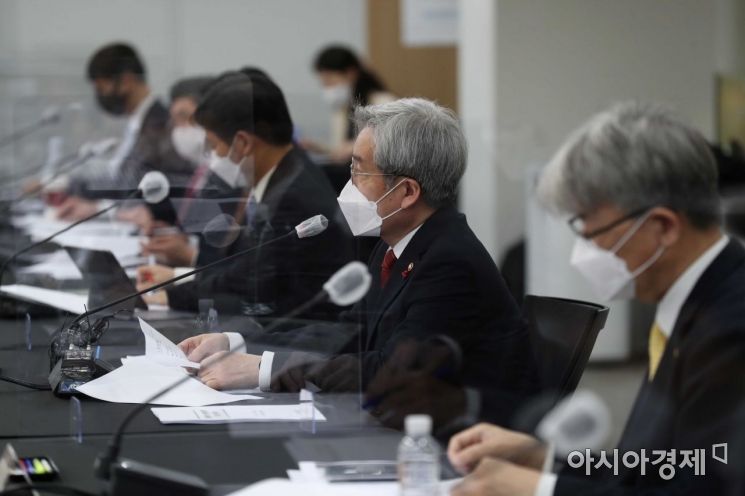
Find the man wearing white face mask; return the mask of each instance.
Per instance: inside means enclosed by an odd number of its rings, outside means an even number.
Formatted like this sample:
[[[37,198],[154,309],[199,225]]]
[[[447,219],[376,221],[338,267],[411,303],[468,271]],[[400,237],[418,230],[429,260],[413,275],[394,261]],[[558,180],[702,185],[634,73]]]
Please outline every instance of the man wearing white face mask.
[[[424,99],[403,99],[391,103],[357,108],[354,119],[359,130],[352,156],[351,179],[337,200],[352,232],[358,236],[380,236],[380,240],[369,261],[373,285],[364,299],[340,317],[342,322],[361,322],[361,331],[340,350],[321,350],[330,355],[322,360],[301,351],[261,352],[259,344],[251,343],[251,350],[261,354],[235,354],[214,366],[209,364],[211,355],[244,345],[241,335],[232,333],[195,336],[179,344],[192,361],[205,361],[199,375],[206,384],[218,388],[255,387],[276,391],[298,390],[308,380],[325,391],[356,389],[360,376],[363,389],[390,358],[397,344],[409,339],[421,343],[438,336],[447,336],[463,353],[462,370],[458,370],[465,386],[452,401],[453,413],[480,417],[479,392],[483,386],[511,393],[511,400],[491,405],[493,417],[509,419],[531,386],[532,373],[528,335],[520,321],[519,311],[491,257],[453,205],[458,185],[466,166],[467,145],[454,113]],[[302,328],[281,333],[284,347],[297,350],[318,348],[313,338],[332,336],[332,326]]]
[[[207,145],[211,150],[208,168],[242,179],[248,187],[233,211],[226,211],[242,229],[237,239],[229,241],[225,248],[220,239],[213,243],[219,252],[215,260],[255,246],[254,252],[200,274],[193,280],[148,297],[151,302],[166,303],[173,309],[196,310],[200,299],[212,299],[220,313],[268,316],[284,314],[312,296],[326,279],[352,258],[351,238],[345,227],[328,180],[292,142],[292,122],[283,94],[277,85],[263,73],[254,69],[246,69],[240,72],[230,72],[218,77],[206,92],[194,114],[194,121],[205,129]],[[328,229],[319,236],[300,240],[287,237],[272,243],[267,243],[292,231],[301,222],[320,213],[329,219]],[[173,276],[173,270],[159,266],[145,266],[138,269],[138,286],[143,288]],[[329,305],[316,307],[304,317],[336,316],[338,309]],[[202,247],[196,265],[206,264]],[[205,239],[210,244],[212,236],[205,232]]]
[[[156,220],[150,222],[144,232],[148,239],[142,246],[143,255],[156,257],[159,263],[177,267],[176,272],[187,272],[197,263],[208,263],[220,256],[219,250],[214,250],[201,235],[201,228],[204,223],[202,209],[232,204],[237,205],[244,194],[245,183],[237,167],[229,167],[227,173],[220,169],[212,169],[206,150],[206,133],[202,127],[193,122],[193,115],[203,94],[214,78],[210,77],[193,77],[179,80],[171,87],[170,98],[171,140],[176,151],[196,166],[196,170],[186,185],[183,197],[175,198],[174,204],[176,217],[168,222]],[[171,222],[177,223],[181,228],[175,230]]]
[[[716,454],[713,446],[727,443],[729,452],[742,453],[741,414],[745,401],[745,248],[722,233],[716,166],[704,136],[661,107],[626,102],[598,115],[577,131],[558,152],[547,167],[538,186],[538,195],[550,208],[573,216],[569,222],[578,239],[570,259],[603,299],[633,297],[642,302],[657,304],[655,323],[649,333],[649,366],[618,446],[617,474],[609,465],[588,460],[592,478],[570,461],[558,474],[544,473],[554,460],[530,436],[487,425],[477,426],[452,438],[448,454],[454,466],[469,474],[452,495],[525,495],[530,496],[573,495],[734,495],[743,482],[742,460],[721,463],[723,445]],[[632,453],[655,457],[663,451],[674,470],[634,464]],[[691,450],[701,450],[697,471],[674,457]],[[513,461],[528,448],[536,455],[517,463]]]

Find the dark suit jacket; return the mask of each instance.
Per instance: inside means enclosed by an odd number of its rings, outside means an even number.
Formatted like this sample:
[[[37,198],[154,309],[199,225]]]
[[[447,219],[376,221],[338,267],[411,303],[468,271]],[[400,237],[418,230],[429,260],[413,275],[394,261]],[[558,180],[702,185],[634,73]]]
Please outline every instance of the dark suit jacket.
[[[199,244],[196,266],[202,266],[235,252],[240,243],[240,238],[226,246],[222,241],[229,236],[228,232],[215,232],[208,239],[204,234],[206,225],[214,215],[226,214],[237,220],[244,221],[238,213],[245,200],[247,192],[245,187],[234,187],[229,185],[216,174],[209,170],[204,185],[196,193],[193,199],[184,198],[185,208],[179,209],[179,217],[178,221],[183,231],[198,236]]]
[[[160,101],[155,100],[144,116],[137,139],[129,153],[121,163],[116,178],[77,179],[73,184],[73,192],[85,197],[97,197],[95,190],[100,189],[135,189],[146,172],[153,171],[164,172],[173,186],[184,186],[188,181],[195,168],[192,163],[182,158],[175,150],[171,142],[168,110]]]
[[[460,345],[463,358],[462,378],[467,386],[492,388],[523,392],[531,377],[529,340],[518,309],[493,260],[468,225],[464,216],[450,206],[437,211],[422,225],[393,267],[390,279],[385,288],[381,288],[380,269],[388,245],[381,241],[371,256],[369,267],[373,277],[372,286],[366,297],[344,316],[344,322],[360,322],[360,338],[349,340],[342,353],[358,353],[363,388],[391,355],[397,344],[408,338],[423,341],[438,335],[448,336]],[[289,339],[283,344],[288,347],[312,349],[314,340],[334,341],[335,334],[327,327],[323,332],[312,328],[299,331],[294,341]],[[278,353],[273,361],[273,374],[282,374],[288,360],[293,363],[292,353]]]
[[[175,309],[197,310],[199,298],[213,299],[218,310],[223,312],[274,316],[283,315],[309,299],[321,289],[323,283],[339,268],[352,259],[352,238],[338,208],[334,193],[327,179],[309,160],[302,150],[294,147],[279,163],[270,179],[261,201],[250,215],[251,219],[237,242],[230,246],[226,255],[265,243],[291,231],[302,221],[317,214],[324,214],[329,220],[328,230],[312,238],[298,239],[294,236],[259,248],[237,259],[199,274],[194,281],[167,289],[170,306]],[[305,316],[319,318],[336,317],[340,309],[322,305]]]
[[[707,449],[706,476],[695,477],[691,469],[676,468],[676,476],[667,483],[659,477],[659,465],[647,464],[647,476],[640,476],[639,468],[626,470],[620,462],[620,475],[600,474],[597,481],[569,475],[580,471],[564,470],[558,480],[555,495],[596,495],[657,494],[728,495],[735,478],[742,479],[745,459],[731,459],[734,453],[743,454],[743,409],[745,397],[745,251],[739,242],[731,241],[703,274],[684,303],[653,380],[643,382],[618,447],[620,457],[624,452],[645,449],[650,457],[653,450],[680,450]],[[729,466],[711,459],[712,444],[729,443]],[[682,463],[679,456],[675,464]]]

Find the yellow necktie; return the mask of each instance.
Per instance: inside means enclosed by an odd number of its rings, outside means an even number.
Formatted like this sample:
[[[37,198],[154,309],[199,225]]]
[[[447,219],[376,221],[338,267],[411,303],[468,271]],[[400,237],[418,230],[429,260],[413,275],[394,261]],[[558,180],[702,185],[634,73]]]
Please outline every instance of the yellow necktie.
[[[654,377],[665,348],[667,340],[665,335],[657,323],[655,323],[652,328],[649,335],[649,380],[651,381]]]

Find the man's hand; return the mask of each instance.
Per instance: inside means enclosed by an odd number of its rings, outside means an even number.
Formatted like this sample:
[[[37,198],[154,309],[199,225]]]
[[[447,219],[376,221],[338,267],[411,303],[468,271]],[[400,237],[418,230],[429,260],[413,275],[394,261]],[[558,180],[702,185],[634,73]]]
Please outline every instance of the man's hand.
[[[174,277],[175,272],[172,268],[160,265],[146,265],[137,268],[136,279],[136,284],[138,291],[142,290],[165,281]]]
[[[222,333],[208,333],[192,337],[185,340],[178,344],[179,348],[185,353],[190,361],[195,362],[200,362],[206,358],[216,353],[229,351],[230,344],[227,336]]]
[[[152,228],[154,221],[153,217],[149,209],[142,205],[137,205],[137,206],[119,209],[116,214],[117,220],[133,223],[138,226],[141,232],[149,232]]]
[[[435,428],[442,427],[456,418],[466,413],[466,396],[464,388],[459,384],[453,362],[453,353],[451,348],[441,341],[421,341],[412,339],[402,341],[397,344],[391,356],[380,368],[369,384],[365,393],[366,408],[386,426],[398,429],[402,428],[406,415],[414,413],[426,413],[432,417]]]
[[[228,389],[237,389],[254,388],[258,386],[259,366],[261,360],[260,356],[241,353],[235,353],[229,355],[227,351],[221,351],[204,360],[198,374],[201,381],[206,385],[212,388],[221,390]]]
[[[490,424],[480,423],[453,436],[449,442],[448,451],[448,456],[453,467],[464,474],[470,472],[483,460],[488,457],[500,458],[517,461],[526,468],[541,469],[546,455],[544,446],[536,439],[529,435],[509,430]]]
[[[155,255],[160,260],[173,266],[191,266],[196,254],[196,250],[189,242],[188,236],[181,232],[174,232],[174,227],[159,221],[155,221],[150,229],[144,232],[149,236],[146,242],[141,243],[142,254],[146,256],[151,255]],[[159,229],[165,231],[164,233],[159,233]]]
[[[502,460],[487,458],[481,461],[473,472],[451,490],[450,496],[533,496],[537,488],[541,475],[539,471],[519,466]]]
[[[365,395],[365,401],[372,414],[385,426],[396,429],[402,429],[407,415],[425,413],[432,417],[434,427],[439,428],[465,414],[467,405],[466,394],[463,387],[439,380],[430,374],[419,371],[400,372],[395,378],[390,378],[384,388],[379,388],[382,384],[377,376]]]
[[[164,290],[159,290],[151,294],[144,294],[142,297],[145,302],[149,305],[154,305],[169,306],[168,293]]]
[[[78,197],[69,197],[60,204],[55,213],[55,214],[58,219],[70,221],[77,221],[94,214],[98,211],[98,206],[97,202],[88,200]]]

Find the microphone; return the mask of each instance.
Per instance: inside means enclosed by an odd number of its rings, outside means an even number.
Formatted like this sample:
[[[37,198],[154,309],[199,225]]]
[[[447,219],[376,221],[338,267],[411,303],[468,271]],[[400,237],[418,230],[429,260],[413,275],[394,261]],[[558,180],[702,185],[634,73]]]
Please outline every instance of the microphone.
[[[330,301],[338,306],[348,306],[362,299],[369,289],[371,282],[371,276],[366,265],[359,261],[354,261],[349,263],[336,272],[323,286],[323,291]]]
[[[595,450],[600,448],[609,436],[611,427],[611,414],[604,402],[594,393],[588,390],[580,390],[570,397],[565,398],[542,419],[536,430],[538,437],[547,442],[554,442],[557,454],[563,457],[568,456],[572,451],[588,449]]]
[[[0,139],[0,148],[10,144],[48,125],[54,124],[60,121],[63,111],[70,110],[80,110],[82,107],[79,102],[73,102],[62,107],[56,106],[49,106],[44,110],[38,120]]]
[[[169,184],[166,178],[161,172],[153,171],[144,175],[137,189],[130,193],[126,199],[130,199],[141,197],[149,203],[155,203],[159,202],[168,195]],[[5,260],[0,268],[0,284],[2,283],[3,277],[9,264],[22,254],[27,252],[40,245],[50,241],[59,235],[72,229],[77,226],[97,217],[119,206],[125,200],[121,200],[88,216],[61,229],[41,240],[30,244],[14,252],[9,258]]]
[[[81,146],[78,152],[65,156],[59,161],[61,165],[57,169],[54,173],[47,177],[44,182],[39,184],[30,190],[21,193],[15,197],[9,200],[11,205],[32,196],[41,191],[48,186],[61,175],[68,173],[80,166],[84,165],[93,158],[103,156],[111,152],[118,145],[119,140],[115,138],[107,138],[99,141],[86,143]]]
[[[105,480],[112,479],[111,494],[127,494],[124,485],[129,481],[138,480],[141,484],[143,477],[159,482],[158,487],[163,488],[163,484],[179,484],[178,480],[172,472],[150,466],[124,461],[118,462],[124,432],[131,421],[153,402],[192,378],[189,374],[178,380],[154,394],[143,403],[134,407],[122,421],[109,444],[106,453],[99,455],[95,463],[95,472],[98,477]],[[325,284],[319,293],[284,316],[274,321],[264,329],[267,333],[277,328],[284,322],[304,313],[310,308],[327,300],[336,304],[339,300],[345,305],[355,303],[363,298],[369,289],[372,278],[366,265],[358,261],[353,261],[340,268]],[[213,363],[218,363],[237,351],[236,349],[228,352],[217,359]],[[208,494],[196,492],[188,494]]]
[[[60,329],[52,340],[50,347],[50,360],[51,370],[49,381],[56,395],[74,394],[75,387],[106,372],[96,369],[95,362],[90,346],[98,341],[105,331],[106,327],[104,318],[97,320],[92,326],[88,320],[90,316],[152,291],[168,286],[178,281],[205,271],[269,245],[294,236],[301,238],[301,233],[308,237],[320,234],[327,228],[328,222],[324,216],[318,215],[303,222],[287,233],[255,246],[250,247],[180,275],[87,311],[76,317],[66,329]],[[74,359],[78,371],[82,365],[89,370],[87,374],[76,373],[67,375],[65,361]],[[349,286],[345,277],[329,289],[337,295],[341,293],[340,285]],[[301,227],[310,221],[315,227],[311,230]],[[85,360],[90,363],[84,365]]]
[[[507,459],[520,463],[523,458],[529,459],[536,453],[545,453],[544,443],[552,443],[558,456],[565,458],[573,451],[586,449],[595,450],[601,448],[608,438],[611,428],[611,414],[604,402],[593,391],[581,390],[559,401],[554,407],[555,393],[550,393],[540,396],[525,407],[516,416],[521,420],[513,426],[517,431],[534,432],[537,438],[533,443],[512,453]]]

